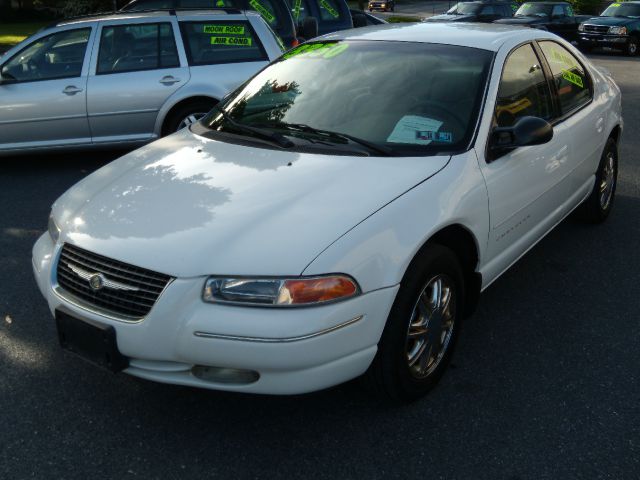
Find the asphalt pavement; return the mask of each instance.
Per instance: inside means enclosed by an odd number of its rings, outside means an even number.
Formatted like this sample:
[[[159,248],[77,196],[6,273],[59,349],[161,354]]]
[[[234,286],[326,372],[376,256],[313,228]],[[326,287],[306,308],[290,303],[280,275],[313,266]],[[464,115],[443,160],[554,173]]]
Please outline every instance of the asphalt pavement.
[[[1,479],[52,478],[86,479],[117,478],[282,478],[563,479],[640,479],[640,218],[640,60],[608,54],[592,57],[613,72],[624,93],[625,130],[621,147],[620,176],[614,210],[606,224],[590,227],[569,219],[561,224],[483,294],[478,311],[466,324],[451,368],[431,395],[410,406],[391,408],[378,402],[355,382],[314,394],[284,397],[240,395],[158,384],[104,372],[59,349],[53,320],[32,278],[30,246],[45,229],[51,202],[72,184],[116,156],[120,152],[44,155],[0,160],[0,466]]]

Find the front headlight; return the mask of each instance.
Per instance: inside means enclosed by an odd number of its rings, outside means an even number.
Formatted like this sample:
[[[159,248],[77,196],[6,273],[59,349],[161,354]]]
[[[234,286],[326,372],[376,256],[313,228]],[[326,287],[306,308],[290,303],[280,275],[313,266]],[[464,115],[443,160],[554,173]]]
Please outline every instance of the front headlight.
[[[53,217],[53,215],[50,215],[48,221],[48,232],[50,236],[54,243],[57,243],[60,233],[60,229]]]
[[[618,26],[613,26],[609,28],[608,32],[609,34],[622,35],[626,35],[627,33],[627,28],[623,26],[622,27]]]
[[[345,275],[329,275],[318,277],[305,277],[285,279],[281,278],[233,278],[211,277],[206,280],[203,292],[203,300],[210,303],[235,304],[258,306],[305,306],[321,304],[343,300],[356,296],[360,291],[356,281]]]
[[[584,31],[584,24],[580,23],[582,24],[579,24],[578,29],[578,31]]]

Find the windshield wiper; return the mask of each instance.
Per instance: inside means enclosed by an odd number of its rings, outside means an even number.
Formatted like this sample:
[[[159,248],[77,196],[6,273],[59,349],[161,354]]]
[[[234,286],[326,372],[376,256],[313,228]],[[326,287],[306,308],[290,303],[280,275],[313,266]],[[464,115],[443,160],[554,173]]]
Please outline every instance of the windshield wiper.
[[[220,107],[217,105],[213,108],[222,114],[223,118],[236,129],[242,132],[253,134],[258,137],[272,142],[283,148],[292,148],[295,144],[284,136],[275,132],[270,131],[238,122],[235,120],[226,112]]]
[[[298,131],[318,135],[327,138],[339,139],[349,141],[365,147],[370,150],[385,156],[393,156],[393,151],[389,148],[348,134],[315,128],[305,124],[281,123],[274,125],[274,128],[282,128],[288,130]]]

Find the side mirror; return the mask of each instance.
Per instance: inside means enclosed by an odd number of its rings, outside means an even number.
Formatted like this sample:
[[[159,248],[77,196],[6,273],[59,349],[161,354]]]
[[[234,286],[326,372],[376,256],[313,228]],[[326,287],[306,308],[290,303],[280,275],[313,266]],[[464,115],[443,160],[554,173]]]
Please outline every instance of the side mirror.
[[[298,30],[298,34],[306,40],[308,40],[317,37],[319,33],[318,26],[318,20],[314,17],[305,17],[302,23]]]
[[[490,145],[490,149],[494,158],[507,151],[518,147],[538,145],[548,143],[553,137],[553,128],[551,124],[545,120],[538,117],[527,116],[520,119],[512,127],[500,127],[494,128],[491,134]]]
[[[367,26],[367,19],[365,15],[360,13],[356,13],[352,15],[353,24],[354,28],[363,27]]]

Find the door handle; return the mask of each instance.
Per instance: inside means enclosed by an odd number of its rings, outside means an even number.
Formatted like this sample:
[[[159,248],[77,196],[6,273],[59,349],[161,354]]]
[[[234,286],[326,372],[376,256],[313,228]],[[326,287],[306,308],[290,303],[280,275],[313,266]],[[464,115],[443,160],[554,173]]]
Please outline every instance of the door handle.
[[[84,90],[75,86],[67,86],[63,91],[64,94],[72,96],[83,91]]]
[[[172,85],[181,81],[179,78],[176,78],[172,76],[164,76],[160,81],[160,83],[168,86]]]

